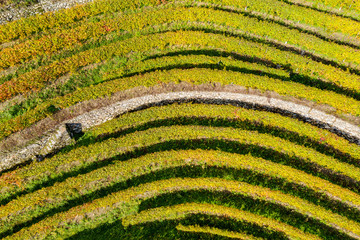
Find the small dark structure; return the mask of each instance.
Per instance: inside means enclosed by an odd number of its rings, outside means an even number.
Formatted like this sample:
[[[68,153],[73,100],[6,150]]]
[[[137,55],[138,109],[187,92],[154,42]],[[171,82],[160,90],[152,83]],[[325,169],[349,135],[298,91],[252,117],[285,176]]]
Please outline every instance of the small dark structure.
[[[39,162],[43,161],[45,158],[43,155],[35,155],[36,161]]]
[[[67,123],[65,124],[66,128],[66,129],[71,138],[74,138],[76,140],[85,134],[82,131],[82,127],[81,123]]]

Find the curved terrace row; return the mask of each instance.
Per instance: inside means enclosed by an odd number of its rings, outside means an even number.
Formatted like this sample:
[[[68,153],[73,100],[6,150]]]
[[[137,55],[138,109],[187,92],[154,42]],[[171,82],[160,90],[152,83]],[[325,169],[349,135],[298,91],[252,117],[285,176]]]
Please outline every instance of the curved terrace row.
[[[11,239],[259,239],[360,239],[360,5],[347,0],[253,0],[200,0],[172,1],[144,0],[98,0],[83,5],[18,20],[0,26],[0,189],[0,238]]]
[[[326,231],[321,223],[318,227],[328,237],[335,231],[340,236],[351,239],[355,233],[343,229],[355,225],[358,220],[360,203],[358,203],[359,182],[357,163],[358,145],[351,144],[355,154],[346,154],[353,159],[353,164],[338,151],[335,157],[321,153],[326,146],[300,134],[310,135],[315,133],[312,125],[293,119],[266,112],[258,112],[256,117],[256,111],[243,109],[232,106],[215,106],[208,108],[203,105],[176,105],[155,107],[126,114],[89,131],[78,141],[77,145],[69,147],[54,156],[2,175],[4,182],[12,182],[14,187],[4,187],[2,192],[3,200],[3,217],[8,223],[3,228],[3,234],[9,234],[13,231],[23,237],[26,227],[42,226],[43,222],[38,222],[46,217],[48,212],[63,212],[91,199],[95,196],[106,197],[111,192],[127,196],[129,195],[118,191],[133,186],[132,179],[137,182],[134,186],[159,179],[168,179],[178,189],[180,180],[172,181],[172,177],[223,177],[277,189],[289,195],[278,199],[288,199],[292,195],[314,202],[314,211],[319,214],[319,205],[340,215],[328,219],[342,226],[334,227],[331,223]],[[270,126],[265,126],[256,120],[252,125],[250,119],[262,119],[266,116],[281,119],[289,124],[290,131],[275,127],[272,131]],[[345,141],[328,132],[329,142]],[[290,203],[309,207],[311,203],[300,204],[298,199]],[[167,156],[166,150],[173,150],[174,156]],[[324,218],[331,216],[330,212],[321,214]],[[220,155],[212,156],[216,152],[207,149],[216,149]],[[194,158],[191,151],[185,149],[199,149],[205,150],[194,150]],[[246,121],[241,123],[241,114]],[[29,199],[38,199],[30,204]],[[27,210],[20,211],[26,204]],[[120,171],[122,181],[118,178]],[[127,177],[127,171],[132,177]],[[228,118],[234,114],[235,118]],[[264,166],[261,170],[261,161]]]

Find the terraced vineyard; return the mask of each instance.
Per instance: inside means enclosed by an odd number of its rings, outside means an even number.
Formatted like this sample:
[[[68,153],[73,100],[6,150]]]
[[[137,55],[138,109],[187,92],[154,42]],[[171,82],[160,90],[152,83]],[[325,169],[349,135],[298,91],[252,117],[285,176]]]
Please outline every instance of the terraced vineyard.
[[[340,0],[183,0],[96,0],[90,3],[9,22],[0,27],[0,238],[7,239],[312,239],[360,239],[360,1]]]

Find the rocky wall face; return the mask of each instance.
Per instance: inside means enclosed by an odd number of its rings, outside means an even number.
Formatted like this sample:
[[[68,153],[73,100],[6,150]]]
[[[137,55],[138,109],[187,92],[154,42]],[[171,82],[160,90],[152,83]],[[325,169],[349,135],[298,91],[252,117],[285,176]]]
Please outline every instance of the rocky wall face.
[[[134,98],[117,102],[108,106],[93,110],[66,121],[59,124],[53,129],[45,133],[39,140],[32,144],[28,145],[20,150],[11,152],[1,156],[0,171],[6,170],[31,159],[39,161],[45,156],[54,152],[59,149],[68,145],[75,141],[75,134],[80,134],[90,128],[101,124],[129,111],[139,110],[148,107],[158,105],[164,105],[176,102],[186,102],[188,101],[206,103],[225,104],[229,104],[242,107],[262,110],[279,113],[282,115],[289,116],[328,130],[345,138],[350,141],[360,145],[360,127],[356,126],[336,117],[312,108],[291,102],[268,97],[248,94],[225,92],[192,91],[188,92],[172,92],[149,95]]]

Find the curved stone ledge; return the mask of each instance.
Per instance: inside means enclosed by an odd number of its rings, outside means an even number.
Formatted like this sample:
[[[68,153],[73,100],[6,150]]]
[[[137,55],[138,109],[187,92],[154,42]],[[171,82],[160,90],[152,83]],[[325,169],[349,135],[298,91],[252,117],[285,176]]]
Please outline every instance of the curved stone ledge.
[[[345,138],[350,141],[360,145],[360,127],[356,126],[336,117],[315,109],[288,101],[256,95],[226,92],[192,91],[188,92],[171,92],[152,95],[147,95],[117,102],[108,106],[98,109],[93,110],[57,125],[54,130],[48,132],[38,141],[18,151],[7,153],[0,163],[0,171],[6,170],[31,159],[35,160],[47,155],[58,149],[70,144],[73,142],[66,129],[65,123],[81,123],[83,131],[101,124],[129,111],[134,111],[157,105],[162,105],[174,102],[183,102],[190,101],[206,103],[225,104],[230,104],[248,108],[263,109],[269,111],[296,118],[322,128],[327,129]]]

